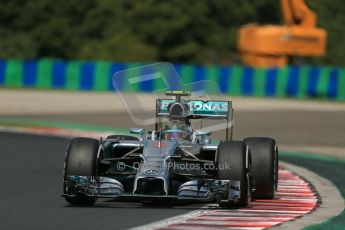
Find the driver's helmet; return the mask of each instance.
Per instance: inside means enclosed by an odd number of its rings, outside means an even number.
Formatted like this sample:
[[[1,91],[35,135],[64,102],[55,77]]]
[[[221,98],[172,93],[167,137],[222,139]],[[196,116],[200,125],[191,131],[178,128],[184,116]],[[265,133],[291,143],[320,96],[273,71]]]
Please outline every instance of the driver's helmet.
[[[162,137],[167,140],[174,139],[178,139],[182,140],[183,139],[185,140],[190,139],[191,135],[192,132],[190,127],[185,123],[181,121],[177,120],[173,120],[171,121],[167,121],[164,125],[164,129],[162,132]]]

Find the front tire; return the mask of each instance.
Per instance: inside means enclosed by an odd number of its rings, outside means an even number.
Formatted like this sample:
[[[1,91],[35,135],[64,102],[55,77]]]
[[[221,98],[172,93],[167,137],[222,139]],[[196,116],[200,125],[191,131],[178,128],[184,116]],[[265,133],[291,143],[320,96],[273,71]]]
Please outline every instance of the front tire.
[[[100,144],[98,140],[89,138],[78,137],[80,138],[74,138],[69,145],[66,154],[64,168],[64,194],[69,194],[67,177],[71,175],[84,176],[97,176],[97,156],[99,149]],[[84,195],[77,193],[75,197],[65,197],[65,200],[69,203],[73,205],[92,205],[96,202],[97,198]]]
[[[254,187],[253,198],[264,199],[272,199],[274,196],[277,189],[278,183],[278,149],[275,140],[271,138],[261,137],[252,137],[248,138],[245,138],[244,141],[249,147],[252,155],[252,167],[253,179]]]
[[[220,168],[222,164],[230,164],[230,169],[218,169],[217,172],[216,178],[222,180],[229,180],[240,181],[240,198],[238,199],[236,204],[229,202],[220,202],[219,205],[225,207],[237,206],[242,207],[246,206],[250,203],[251,199],[251,161],[249,149],[245,143],[241,141],[225,141],[220,143],[217,150],[216,157],[217,166]]]

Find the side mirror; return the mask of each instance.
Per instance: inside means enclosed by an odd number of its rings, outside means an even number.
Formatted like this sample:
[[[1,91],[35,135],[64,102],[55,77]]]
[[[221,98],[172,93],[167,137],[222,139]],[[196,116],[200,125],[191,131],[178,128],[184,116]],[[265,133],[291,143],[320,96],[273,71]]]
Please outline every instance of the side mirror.
[[[211,140],[210,135],[211,137],[211,131],[207,130],[196,130],[193,134],[192,142],[194,143],[203,144],[211,144]]]
[[[210,136],[211,135],[211,131],[207,130],[196,130],[195,133],[196,136]]]
[[[145,129],[141,128],[131,128],[130,131],[130,133],[135,134],[141,135],[140,136],[140,141],[143,141],[145,132]]]
[[[145,133],[145,129],[141,128],[131,128],[130,131],[130,133],[135,134],[144,134]]]

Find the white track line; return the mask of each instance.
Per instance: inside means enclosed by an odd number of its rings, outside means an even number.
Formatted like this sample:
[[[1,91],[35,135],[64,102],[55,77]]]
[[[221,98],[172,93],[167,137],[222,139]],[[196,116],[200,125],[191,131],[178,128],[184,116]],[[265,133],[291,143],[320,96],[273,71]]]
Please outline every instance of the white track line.
[[[131,228],[131,230],[150,230],[160,228],[173,224],[179,223],[192,218],[203,215],[204,214],[208,214],[206,213],[210,211],[201,210],[197,210],[197,211],[188,212],[188,213],[176,216],[159,221],[149,224],[142,226]]]

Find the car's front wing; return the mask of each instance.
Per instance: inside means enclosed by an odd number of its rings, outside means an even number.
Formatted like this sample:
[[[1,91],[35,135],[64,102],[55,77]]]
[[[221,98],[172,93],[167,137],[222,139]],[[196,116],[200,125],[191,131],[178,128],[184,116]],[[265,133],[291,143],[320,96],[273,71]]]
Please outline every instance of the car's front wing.
[[[143,194],[131,192],[125,192],[121,183],[113,178],[103,177],[70,176],[68,176],[64,183],[64,192],[63,197],[73,197],[82,195],[86,196],[104,198],[111,198],[117,200],[133,200],[137,201],[154,200],[170,200],[193,201],[203,201],[207,202],[212,201],[223,201],[236,203],[240,195],[240,181],[210,179],[196,180],[189,181],[181,185],[178,190],[176,195],[156,194]]]

